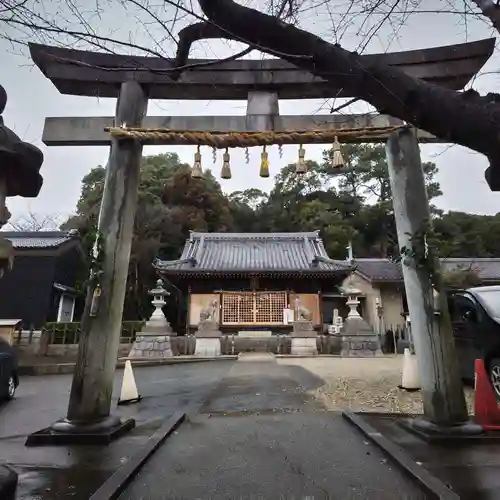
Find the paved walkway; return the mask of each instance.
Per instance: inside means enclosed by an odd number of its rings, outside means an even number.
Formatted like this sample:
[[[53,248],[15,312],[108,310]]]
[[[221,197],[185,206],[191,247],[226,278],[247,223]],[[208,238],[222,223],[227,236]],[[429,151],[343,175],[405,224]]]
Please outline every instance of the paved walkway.
[[[337,412],[328,412],[307,394],[324,382],[299,366],[280,365],[273,359],[252,360],[246,357],[244,362],[236,362],[198,414],[185,423],[151,458],[125,492],[120,496],[120,500],[209,499],[316,499],[425,499],[426,495],[384,457],[379,450],[367,442]]]

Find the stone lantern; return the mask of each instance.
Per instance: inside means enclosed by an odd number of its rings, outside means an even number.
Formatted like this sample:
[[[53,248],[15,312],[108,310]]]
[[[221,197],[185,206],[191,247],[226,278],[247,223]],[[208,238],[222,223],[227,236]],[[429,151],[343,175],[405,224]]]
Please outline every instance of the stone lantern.
[[[165,298],[170,295],[168,291],[164,289],[163,282],[160,278],[156,283],[156,287],[148,292],[153,298],[152,303],[155,309],[142,331],[136,335],[136,339],[129,354],[128,358],[148,358],[146,359],[171,357],[173,355],[171,347],[170,337],[175,336],[171,326],[163,313],[162,309],[166,303]]]
[[[155,308],[149,321],[148,324],[156,324],[160,325],[164,328],[167,324],[170,328],[170,326],[164,314],[163,313],[162,309],[166,304],[165,297],[168,297],[170,295],[168,291],[164,289],[162,279],[157,279],[156,287],[147,293],[153,297],[152,304]]]
[[[2,117],[7,101],[7,95],[5,90],[0,84],[0,228],[7,223],[11,215],[6,206],[6,197],[17,196],[32,198],[37,197],[43,184],[43,179],[39,171],[43,162],[43,153],[36,147],[21,140],[12,130],[5,126]],[[12,267],[13,259],[13,250],[11,242],[0,237],[0,278],[4,272]]]
[[[347,298],[346,304],[349,308],[349,312],[341,331],[342,339],[341,356],[360,356],[362,357],[380,355],[381,353],[379,338],[372,328],[362,317],[359,313],[358,308],[360,304],[359,298],[362,293],[360,290],[351,285],[343,291]]]
[[[354,287],[350,287],[345,290],[345,295],[346,294],[348,298],[345,304],[349,307],[348,318],[361,318],[361,317],[358,311],[358,307],[360,304],[359,297],[362,293],[360,290]]]

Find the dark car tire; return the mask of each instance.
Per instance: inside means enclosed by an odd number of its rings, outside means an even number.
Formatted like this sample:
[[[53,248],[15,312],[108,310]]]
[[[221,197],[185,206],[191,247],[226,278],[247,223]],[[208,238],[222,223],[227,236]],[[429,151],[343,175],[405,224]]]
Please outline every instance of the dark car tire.
[[[7,385],[5,391],[5,396],[7,400],[11,400],[14,399],[17,387],[16,382],[15,375],[11,374],[7,381]]]
[[[488,367],[488,371],[490,379],[491,384],[497,401],[500,401],[500,358],[493,358],[489,363]]]

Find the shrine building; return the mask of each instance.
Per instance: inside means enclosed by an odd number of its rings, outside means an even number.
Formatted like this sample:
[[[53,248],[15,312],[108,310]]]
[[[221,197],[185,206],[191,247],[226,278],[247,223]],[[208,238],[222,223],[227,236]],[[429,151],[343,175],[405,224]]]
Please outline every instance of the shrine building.
[[[288,333],[292,328],[284,314],[284,309],[293,305],[297,296],[301,305],[311,311],[313,327],[320,332],[326,323],[331,322],[332,309],[337,306],[339,310],[345,309],[345,299],[339,287],[352,270],[348,262],[329,259],[318,231],[293,233],[213,233],[191,232],[180,258],[172,261],[156,260],[155,267],[159,275],[182,293],[186,306],[185,315],[186,333],[194,332],[199,322],[200,312],[216,298],[219,307],[217,320],[223,333],[235,333],[247,330],[270,330],[274,333]]]

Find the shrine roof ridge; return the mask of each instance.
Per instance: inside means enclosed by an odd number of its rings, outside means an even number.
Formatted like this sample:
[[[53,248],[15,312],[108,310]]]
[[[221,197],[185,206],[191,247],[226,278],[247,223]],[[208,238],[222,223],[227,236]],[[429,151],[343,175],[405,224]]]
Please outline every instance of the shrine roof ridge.
[[[12,242],[13,247],[16,249],[52,249],[57,248],[70,241],[79,239],[78,232],[71,230],[69,231],[1,231],[0,236]]]
[[[313,239],[319,238],[319,230],[315,231],[303,232],[275,232],[271,233],[253,232],[206,232],[190,231],[190,238],[201,238],[215,240],[253,240],[260,239],[275,240],[280,239],[293,240],[306,238]]]
[[[484,282],[500,282],[500,258],[459,257],[452,258],[441,258],[441,264],[444,271],[453,272],[460,270],[472,270],[476,272],[480,280]],[[361,258],[353,260],[356,271],[370,281],[375,282],[403,282],[403,276],[401,264],[385,258]]]
[[[206,233],[193,231],[187,240],[181,256],[178,260],[165,261],[157,259],[155,263],[156,269],[161,272],[186,274],[204,272],[230,273],[239,272],[316,273],[323,273],[350,272],[351,268],[348,262],[332,259],[328,255],[319,235],[319,231],[307,232],[277,233]]]

